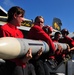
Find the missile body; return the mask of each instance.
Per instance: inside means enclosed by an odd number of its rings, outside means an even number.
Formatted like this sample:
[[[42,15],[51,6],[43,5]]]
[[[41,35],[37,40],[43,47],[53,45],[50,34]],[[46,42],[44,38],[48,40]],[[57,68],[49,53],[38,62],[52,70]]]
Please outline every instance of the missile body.
[[[15,58],[20,57],[26,54],[30,47],[32,50],[33,55],[34,54],[37,53],[37,50],[38,52],[41,47],[42,47],[43,52],[45,52],[49,51],[49,47],[47,43],[43,41],[33,40],[28,39],[24,39],[9,37],[2,37],[4,38],[0,38],[0,58],[5,59],[11,59]]]
[[[0,58],[5,59],[12,59],[24,56],[27,52],[29,49],[30,47],[32,50],[32,54],[36,54],[42,46],[43,53],[45,53],[49,51],[50,49],[47,43],[43,41],[36,40],[26,39],[19,38],[7,37],[3,37],[1,38],[0,39]],[[58,47],[58,44],[62,45],[61,46],[64,50],[67,49],[67,44],[57,43],[54,43],[54,44],[56,48],[57,51]]]
[[[66,43],[62,43],[54,42],[54,43],[56,50],[58,49],[58,45],[60,45],[64,51],[65,50],[68,48],[68,47]]]

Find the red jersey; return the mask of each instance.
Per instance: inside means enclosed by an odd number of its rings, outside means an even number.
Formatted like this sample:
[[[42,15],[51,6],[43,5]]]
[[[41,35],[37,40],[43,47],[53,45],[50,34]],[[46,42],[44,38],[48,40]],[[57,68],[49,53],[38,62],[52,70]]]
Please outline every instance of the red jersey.
[[[54,39],[51,40],[54,42],[58,42],[58,40]]]
[[[24,36],[22,32],[18,29],[17,28],[17,27],[9,23],[6,24],[2,26],[1,27],[0,33],[0,37],[11,37],[20,38],[24,38]],[[21,59],[14,59],[10,61],[14,61],[17,65],[21,66],[25,66],[25,63],[23,63],[19,60]]]
[[[55,49],[55,47],[53,43],[51,38],[49,38],[51,37],[47,35],[40,26],[36,25],[34,25],[30,30],[28,34],[28,38],[30,39],[41,40],[45,41],[49,46],[50,48],[50,50],[54,51]]]
[[[23,38],[24,37],[21,31],[17,29],[17,27],[9,23],[6,24],[1,27],[0,36],[1,37],[10,37]]]

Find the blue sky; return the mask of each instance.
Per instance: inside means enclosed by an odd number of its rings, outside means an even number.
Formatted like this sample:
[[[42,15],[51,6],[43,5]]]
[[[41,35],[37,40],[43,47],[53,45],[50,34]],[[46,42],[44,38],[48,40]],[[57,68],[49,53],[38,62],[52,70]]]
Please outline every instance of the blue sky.
[[[37,16],[40,15],[44,17],[45,21],[45,25],[49,25],[52,26],[52,22],[54,17],[61,19],[62,23],[62,29],[65,28],[69,30],[70,32],[74,32],[74,0],[0,0],[0,6],[2,6],[7,12],[9,8],[13,6],[19,6],[23,8],[26,12],[25,14],[25,18],[32,19],[33,19]]]

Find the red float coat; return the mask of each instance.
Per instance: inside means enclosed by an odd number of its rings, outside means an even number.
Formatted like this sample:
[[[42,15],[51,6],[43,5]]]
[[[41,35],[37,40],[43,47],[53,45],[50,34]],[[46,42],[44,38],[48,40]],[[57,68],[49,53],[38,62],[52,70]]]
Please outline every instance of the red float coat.
[[[23,34],[22,33],[18,28],[17,30],[17,27],[9,23],[6,24],[2,26],[1,25],[0,33],[0,37],[11,37],[20,38],[24,38]],[[25,63],[23,63],[19,60],[21,59],[14,59],[10,61],[14,61],[17,65],[24,67],[25,65]]]
[[[28,34],[28,38],[31,39],[38,40],[42,40],[46,42],[49,46],[50,47],[50,51],[53,52],[55,51],[55,47],[53,42],[51,38],[49,38],[51,37],[47,35],[40,26],[36,25],[34,25],[30,30]]]

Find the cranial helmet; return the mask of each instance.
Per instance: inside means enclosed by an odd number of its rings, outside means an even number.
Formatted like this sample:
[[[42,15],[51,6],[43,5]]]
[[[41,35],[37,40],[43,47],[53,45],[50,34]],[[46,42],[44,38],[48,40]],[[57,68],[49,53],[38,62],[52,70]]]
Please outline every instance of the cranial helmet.
[[[67,29],[63,29],[62,28],[61,33],[64,34],[66,33],[68,36],[69,32]]]

